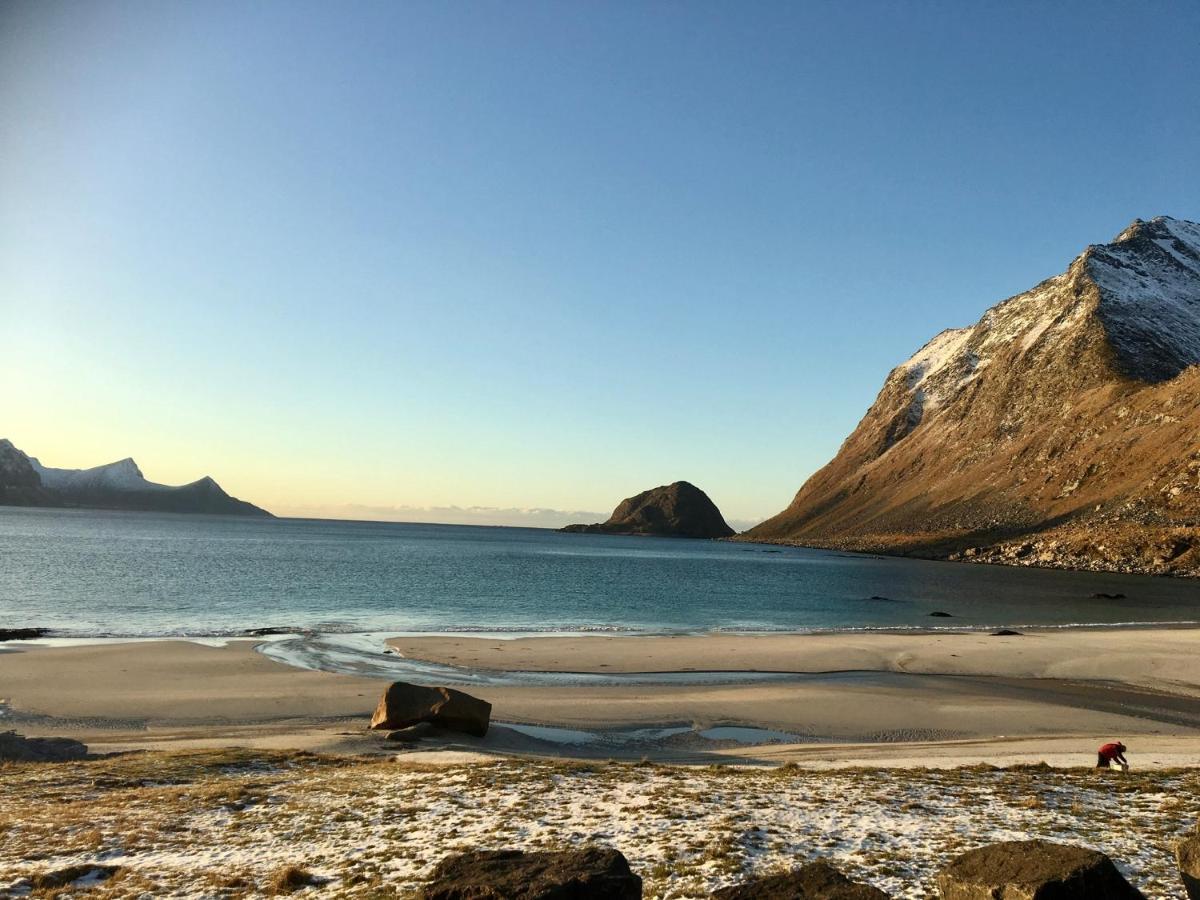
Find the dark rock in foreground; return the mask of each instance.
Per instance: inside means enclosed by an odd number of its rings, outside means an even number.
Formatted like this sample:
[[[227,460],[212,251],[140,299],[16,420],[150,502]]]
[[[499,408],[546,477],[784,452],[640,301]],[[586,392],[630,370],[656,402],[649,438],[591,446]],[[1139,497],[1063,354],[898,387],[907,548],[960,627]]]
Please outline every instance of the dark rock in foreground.
[[[567,526],[561,530],[567,532],[700,538],[707,539],[729,537],[735,534],[711,499],[700,489],[685,480],[643,492],[622,502],[606,522],[589,525],[580,524]]]
[[[578,850],[555,852],[525,852],[517,850],[478,851],[447,857],[438,864],[421,896],[425,900],[639,900],[642,895],[641,878],[632,873],[624,856],[615,849],[592,847]]]
[[[443,687],[425,687],[397,681],[385,691],[373,715],[370,725],[372,729],[398,730],[406,729],[421,723],[428,723],[436,727],[480,737],[486,735],[490,720],[491,704],[460,691]]]
[[[1041,840],[1029,840],[998,843],[971,850],[957,857],[937,875],[937,885],[943,900],[1143,900],[1142,893],[1128,883],[1105,854],[1089,849]]]
[[[0,628],[0,642],[9,641],[35,640],[48,634],[49,629],[45,628]]]
[[[741,884],[719,889],[712,894],[713,900],[889,900],[888,895],[877,888],[850,880],[828,862],[817,861],[786,873],[760,878]]]
[[[1189,836],[1176,846],[1176,855],[1180,876],[1184,885],[1189,900],[1200,900],[1200,829],[1196,834]]]
[[[0,761],[39,762],[55,762],[85,759],[88,754],[87,745],[72,739],[55,737],[51,738],[27,738],[14,731],[0,732]]]

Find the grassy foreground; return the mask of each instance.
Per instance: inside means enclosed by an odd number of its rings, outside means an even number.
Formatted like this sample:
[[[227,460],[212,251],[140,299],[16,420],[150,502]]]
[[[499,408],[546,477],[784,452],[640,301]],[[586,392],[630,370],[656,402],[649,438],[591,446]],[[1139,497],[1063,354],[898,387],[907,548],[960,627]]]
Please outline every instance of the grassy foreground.
[[[1105,851],[1149,898],[1182,896],[1172,857],[1173,844],[1200,818],[1200,769],[1126,774],[1027,767],[1009,769],[805,771],[797,768],[691,768],[621,763],[578,765],[536,760],[421,768],[399,761],[229,750],[185,753],[142,753],[75,764],[0,764],[0,895],[119,897],[152,896],[241,897],[295,893],[337,897],[403,897],[413,895],[438,859],[459,849],[482,847],[552,848],[594,842],[616,846],[644,879],[646,897],[704,897],[712,888],[819,857],[829,857],[846,873],[904,898],[929,898],[935,871],[961,850],[992,841],[1031,837],[1079,843]],[[91,870],[96,864],[115,868],[106,880]]]

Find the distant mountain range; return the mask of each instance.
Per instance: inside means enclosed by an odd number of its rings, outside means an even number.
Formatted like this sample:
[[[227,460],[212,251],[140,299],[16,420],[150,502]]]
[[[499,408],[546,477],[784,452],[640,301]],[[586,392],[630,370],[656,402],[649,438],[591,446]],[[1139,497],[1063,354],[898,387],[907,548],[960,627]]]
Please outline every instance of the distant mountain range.
[[[29,506],[68,507],[258,516],[272,516],[269,512],[247,502],[231,497],[209,476],[186,485],[169,486],[146,480],[135,462],[129,458],[105,465],[79,470],[47,467],[18,449],[8,439],[0,439],[0,504]]]
[[[993,307],[972,327],[943,331],[889,375],[873,405],[830,463],[811,476],[785,510],[746,533],[748,539],[941,558],[1167,574],[1200,574],[1200,224],[1164,217],[1133,223],[1108,244],[1089,246],[1063,273]]]

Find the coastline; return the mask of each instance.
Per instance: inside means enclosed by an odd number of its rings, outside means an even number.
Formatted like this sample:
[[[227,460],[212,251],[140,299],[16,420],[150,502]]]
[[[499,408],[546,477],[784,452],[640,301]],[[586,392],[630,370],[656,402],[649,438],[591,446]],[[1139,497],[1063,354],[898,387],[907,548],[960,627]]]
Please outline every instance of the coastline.
[[[1065,538],[1072,530],[1060,528],[1044,531],[1035,531],[1007,537],[996,542],[965,541],[941,535],[930,540],[912,539],[889,543],[850,539],[822,541],[818,540],[800,541],[781,538],[749,537],[747,532],[716,540],[733,543],[834,552],[866,558],[907,559],[936,562],[1084,573],[1145,576],[1163,579],[1200,579],[1200,569],[1194,565],[1176,565],[1170,560],[1137,560],[1132,549],[1109,556],[1098,556],[1091,549],[1091,542],[1083,541],[1083,549],[1070,553],[1065,548]],[[1119,535],[1124,544],[1135,544],[1136,540],[1187,529],[1182,526],[1167,526],[1141,533]]]
[[[446,762],[507,756],[585,759],[646,757],[664,762],[775,765],[790,761],[813,767],[1005,764],[1046,760],[1057,766],[1088,765],[1097,743],[1114,735],[1126,740],[1142,767],[1195,765],[1200,752],[1200,628],[1117,629],[1038,631],[1004,638],[978,632],[532,637],[499,640],[459,634],[392,638],[387,642],[409,659],[500,676],[496,681],[462,688],[493,703],[493,730],[482,740],[447,734],[407,751],[366,730],[367,719],[387,680],[297,668],[259,653],[263,640],[233,640],[216,647],[184,640],[109,641],[78,646],[0,645],[0,729],[81,738],[97,751],[231,746],[395,755]],[[703,669],[734,673],[777,672],[783,677],[770,681],[586,683],[505,684],[504,672],[579,673],[695,672]],[[636,736],[648,730],[670,731],[644,740]]]

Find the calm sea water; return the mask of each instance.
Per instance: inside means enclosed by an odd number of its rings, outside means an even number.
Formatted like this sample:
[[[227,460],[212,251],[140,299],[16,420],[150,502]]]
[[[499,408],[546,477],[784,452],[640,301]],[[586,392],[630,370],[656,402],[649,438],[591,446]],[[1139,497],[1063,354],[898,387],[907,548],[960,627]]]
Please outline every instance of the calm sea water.
[[[529,529],[298,520],[266,520],[136,513],[0,508],[0,627],[46,626],[64,635],[218,635],[271,626],[333,632],[424,631],[615,631],[802,630],[1187,622],[1200,621],[1200,583],[1187,581],[876,558],[819,551],[717,542],[579,535]],[[1095,593],[1123,593],[1127,600],[1092,599]],[[930,618],[935,609],[956,618]]]

